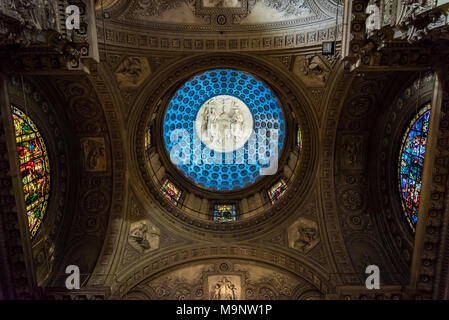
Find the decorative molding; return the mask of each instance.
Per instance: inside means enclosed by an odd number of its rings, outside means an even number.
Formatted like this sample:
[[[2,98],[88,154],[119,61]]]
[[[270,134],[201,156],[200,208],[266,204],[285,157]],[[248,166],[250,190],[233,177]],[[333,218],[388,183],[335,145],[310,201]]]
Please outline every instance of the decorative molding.
[[[301,31],[295,30],[288,33],[283,32],[274,36],[272,33],[261,36],[259,35],[243,35],[230,38],[230,36],[220,36],[203,34],[199,35],[179,34],[168,34],[152,31],[151,33],[145,32],[136,32],[136,30],[118,25],[107,24],[105,30],[101,25],[97,26],[99,42],[104,43],[105,34],[107,45],[131,48],[146,49],[162,51],[187,52],[209,52],[232,51],[261,51],[300,48],[316,45],[320,45],[322,41],[334,40],[335,26],[330,26],[318,30],[314,29],[308,30],[301,28]],[[341,24],[338,29],[338,36],[337,40],[341,39],[342,28]]]
[[[95,286],[100,285],[106,282],[109,275],[112,275],[111,269],[116,251],[119,248],[118,243],[121,230],[123,227],[123,217],[126,211],[127,187],[126,171],[127,169],[123,143],[124,131],[117,105],[117,97],[111,94],[111,89],[105,81],[105,71],[92,62],[90,66],[91,73],[89,77],[90,84],[92,85],[98,98],[101,102],[101,106],[105,115],[105,120],[111,145],[111,165],[113,169],[112,176],[112,180],[110,192],[112,196],[110,208],[108,214],[105,218],[104,224],[106,228],[106,232],[102,242],[102,250],[96,262],[96,266],[90,279],[89,284]]]
[[[332,252],[331,259],[331,264],[332,268],[336,274],[336,281],[339,283],[357,283],[358,279],[348,254],[340,224],[340,220],[338,212],[334,189],[335,181],[335,169],[334,154],[336,147],[337,128],[339,121],[341,111],[343,107],[345,98],[347,94],[354,77],[355,76],[344,72],[342,64],[338,66],[338,73],[333,86],[332,91],[325,101],[326,107],[323,111],[325,115],[323,122],[324,126],[323,129],[321,161],[320,186],[320,192],[322,195],[320,202],[320,211],[322,212],[323,232],[326,234],[329,248],[325,252]]]

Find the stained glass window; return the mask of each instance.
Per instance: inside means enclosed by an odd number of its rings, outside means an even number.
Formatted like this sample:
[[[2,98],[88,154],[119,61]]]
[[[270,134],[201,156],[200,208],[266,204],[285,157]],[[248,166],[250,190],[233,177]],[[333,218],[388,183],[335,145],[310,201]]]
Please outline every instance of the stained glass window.
[[[267,191],[271,202],[273,204],[284,194],[287,189],[287,186],[283,179],[281,179]]]
[[[150,126],[148,126],[145,133],[145,150],[149,150],[151,147],[151,130]]]
[[[219,222],[229,222],[236,221],[237,216],[236,212],[236,208],[235,204],[215,204],[214,206],[213,219],[214,221]]]
[[[50,190],[50,166],[46,147],[43,139],[36,126],[30,118],[23,112],[15,106],[11,106],[14,123],[17,148],[25,201],[26,212],[28,219],[28,223],[31,239],[35,236],[42,222],[48,205],[48,201]]]
[[[418,213],[422,183],[422,174],[426,149],[427,138],[429,127],[429,121],[431,109],[431,105],[427,103],[420,111],[411,122],[403,138],[399,160],[399,186],[402,199],[402,207],[408,222],[414,233],[418,217]]]
[[[161,188],[161,191],[167,199],[175,205],[177,205],[182,193],[169,179],[166,179]]]
[[[298,125],[297,132],[297,138],[296,145],[298,149],[299,147],[299,150],[302,150],[303,145],[302,142],[302,135],[300,127]]]

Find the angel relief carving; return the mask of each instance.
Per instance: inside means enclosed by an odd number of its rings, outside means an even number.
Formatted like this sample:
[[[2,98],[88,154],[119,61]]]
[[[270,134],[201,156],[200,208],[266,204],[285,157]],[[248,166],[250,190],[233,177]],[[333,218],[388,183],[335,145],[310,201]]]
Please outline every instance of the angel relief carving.
[[[319,240],[318,226],[316,222],[302,217],[297,220],[288,230],[289,247],[297,250],[303,253],[307,253],[314,247],[318,244]]]
[[[363,143],[363,137],[359,136],[355,136],[351,137],[347,137],[344,141],[342,145],[342,149],[340,149],[342,153],[342,167],[347,168],[358,168],[362,165]]]
[[[160,232],[158,228],[153,225],[148,221],[139,221],[131,224],[129,236],[128,240],[130,245],[135,249],[141,253],[145,253],[159,248]]]

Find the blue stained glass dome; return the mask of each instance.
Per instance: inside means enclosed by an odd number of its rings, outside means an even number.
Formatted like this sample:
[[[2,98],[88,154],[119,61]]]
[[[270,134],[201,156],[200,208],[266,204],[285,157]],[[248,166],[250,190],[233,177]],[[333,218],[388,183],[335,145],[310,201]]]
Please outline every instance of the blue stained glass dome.
[[[185,176],[195,183],[209,189],[222,191],[243,188],[255,182],[261,175],[263,169],[270,166],[269,161],[270,157],[279,155],[282,149],[285,137],[285,121],[280,103],[270,88],[253,76],[245,72],[229,69],[215,69],[197,75],[185,83],[173,96],[167,108],[163,122],[163,135],[166,149],[170,155],[172,161]],[[241,140],[238,148],[217,149],[205,136],[209,139],[214,139],[213,134],[220,135],[221,131],[222,139]],[[226,128],[211,130],[214,125],[218,127],[228,124]],[[203,125],[205,132],[200,131]]]

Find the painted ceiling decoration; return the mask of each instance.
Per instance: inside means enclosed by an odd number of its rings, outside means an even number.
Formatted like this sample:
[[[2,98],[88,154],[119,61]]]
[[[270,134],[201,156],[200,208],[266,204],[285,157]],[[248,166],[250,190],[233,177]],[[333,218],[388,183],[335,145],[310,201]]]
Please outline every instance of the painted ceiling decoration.
[[[143,24],[176,25],[181,28],[185,27],[196,28],[200,31],[206,31],[208,26],[219,27],[246,28],[266,26],[277,27],[288,27],[306,24],[334,21],[336,6],[334,2],[318,0],[156,0],[134,0],[126,9],[119,19],[124,22],[133,21]]]

